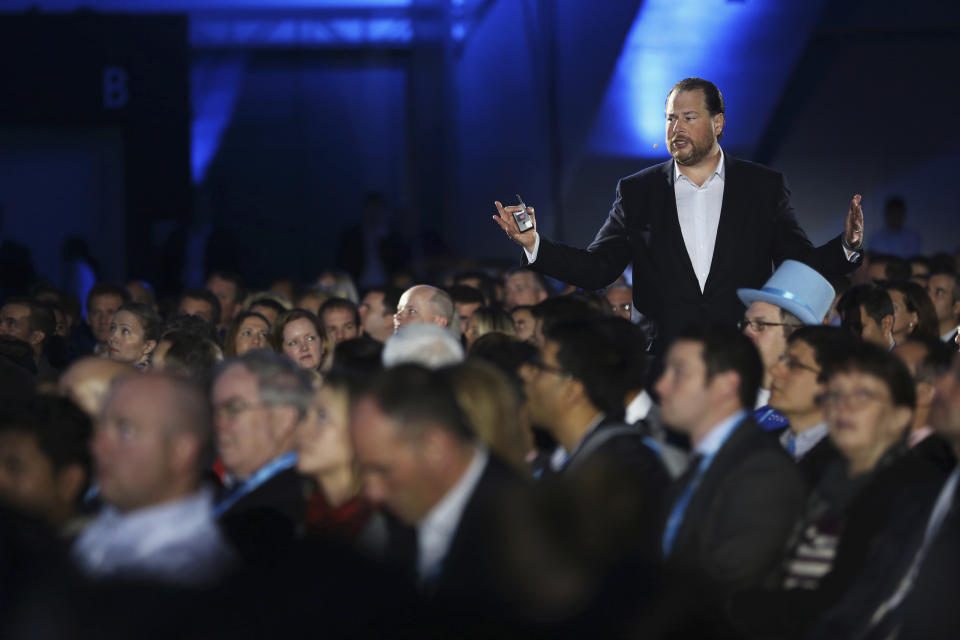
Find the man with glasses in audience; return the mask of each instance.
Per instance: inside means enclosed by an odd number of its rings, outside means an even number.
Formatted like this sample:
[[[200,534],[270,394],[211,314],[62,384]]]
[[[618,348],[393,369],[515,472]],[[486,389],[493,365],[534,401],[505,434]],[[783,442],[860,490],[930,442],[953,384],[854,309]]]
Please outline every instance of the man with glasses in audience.
[[[284,356],[262,350],[252,350],[237,358],[225,361],[214,373],[211,391],[217,449],[228,477],[227,485],[214,507],[214,514],[227,537],[245,561],[256,564],[273,557],[293,540],[295,530],[303,521],[305,506],[300,477],[296,470],[295,440],[297,427],[306,415],[312,400],[312,385],[305,372]]]
[[[797,329],[787,340],[787,349],[771,370],[773,381],[771,387],[770,406],[780,412],[788,421],[788,426],[779,435],[780,442],[797,463],[799,468],[811,485],[816,485],[828,465],[838,456],[828,437],[828,428],[821,400],[826,388],[822,376],[824,368],[830,359],[841,355],[850,342],[847,332],[840,328],[823,326],[807,326]]]
[[[762,428],[770,430],[783,429],[787,424],[787,419],[768,404],[772,380],[772,369],[786,349],[787,339],[792,332],[805,325],[821,324],[834,298],[834,289],[827,280],[811,267],[793,260],[786,260],[764,285],[762,289],[740,288],[736,294],[747,307],[743,320],[737,326],[756,346],[763,362],[764,374],[755,404],[755,417]]]

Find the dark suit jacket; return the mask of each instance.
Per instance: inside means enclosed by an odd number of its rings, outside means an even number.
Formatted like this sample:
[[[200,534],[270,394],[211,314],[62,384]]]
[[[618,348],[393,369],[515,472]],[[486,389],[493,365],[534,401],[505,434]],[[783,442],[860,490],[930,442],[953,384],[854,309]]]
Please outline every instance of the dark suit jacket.
[[[262,565],[276,557],[293,542],[297,528],[304,522],[305,500],[303,490],[303,480],[294,467],[279,473],[240,500],[220,516],[218,522],[225,536],[245,562],[252,565]]]
[[[503,524],[500,516],[504,498],[523,489],[524,483],[516,473],[491,453],[480,479],[467,503],[437,578],[424,588],[431,599],[442,602],[452,610],[481,610],[488,605],[494,610],[503,605],[501,592],[498,586],[498,563],[502,560]]]
[[[632,260],[634,307],[657,324],[662,346],[678,331],[691,323],[716,322],[731,325],[741,318],[745,308],[736,295],[737,287],[761,288],[776,265],[789,258],[804,262],[826,276],[851,272],[857,265],[846,260],[839,236],[815,249],[799,225],[789,200],[789,192],[782,174],[762,166],[726,155],[722,208],[711,269],[702,293],[683,241],[674,194],[673,160],[651,167],[619,181],[616,198],[607,219],[586,251],[555,243],[541,236],[537,259],[531,268],[588,290],[600,289],[612,283]]]
[[[804,484],[793,461],[782,447],[761,430],[751,417],[747,417],[733,432],[712,460],[689,504],[675,538],[672,552],[667,561],[668,570],[693,578],[722,593],[757,585],[776,566],[792,528],[802,512],[805,493]],[[667,514],[682,489],[678,484],[673,488],[667,501]]]

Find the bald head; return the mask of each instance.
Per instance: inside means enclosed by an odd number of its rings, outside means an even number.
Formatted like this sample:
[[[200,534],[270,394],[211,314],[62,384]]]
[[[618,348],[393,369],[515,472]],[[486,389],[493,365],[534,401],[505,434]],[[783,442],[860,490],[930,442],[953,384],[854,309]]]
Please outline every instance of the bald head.
[[[416,285],[406,290],[400,298],[394,318],[395,330],[407,325],[417,323],[433,323],[445,328],[454,327],[455,311],[453,301],[445,291],[428,285]]]
[[[138,373],[136,369],[128,363],[98,358],[90,356],[76,360],[61,376],[59,382],[60,392],[71,399],[93,419],[97,417],[101,411],[106,397],[114,381],[122,377]]]

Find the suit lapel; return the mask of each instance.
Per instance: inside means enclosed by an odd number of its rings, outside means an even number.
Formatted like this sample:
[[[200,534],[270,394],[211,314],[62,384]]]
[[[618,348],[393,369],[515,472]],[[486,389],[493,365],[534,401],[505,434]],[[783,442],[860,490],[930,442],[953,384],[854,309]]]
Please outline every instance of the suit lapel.
[[[727,474],[734,454],[744,440],[749,438],[751,430],[748,425],[755,424],[749,416],[737,425],[724,444],[717,452],[709,467],[700,481],[699,486],[689,504],[677,534],[674,546],[675,553],[685,547],[690,538],[699,530],[706,512],[716,496],[716,490],[722,483],[723,477]]]
[[[674,184],[674,163],[672,159],[663,165],[664,180],[663,182],[664,188],[661,194],[663,205],[651,209],[667,212],[666,228],[670,233],[666,234],[672,239],[672,253],[676,256],[684,256],[683,265],[684,276],[688,287],[692,286],[694,291],[700,292],[699,282],[684,241],[679,221]]]
[[[727,263],[741,251],[749,250],[749,247],[740,246],[745,236],[742,232],[746,219],[742,204],[749,201],[749,194],[745,192],[746,186],[737,177],[739,168],[737,159],[725,154],[724,158],[725,168],[724,189],[720,217],[709,274],[703,293],[709,292],[717,280],[724,280]]]

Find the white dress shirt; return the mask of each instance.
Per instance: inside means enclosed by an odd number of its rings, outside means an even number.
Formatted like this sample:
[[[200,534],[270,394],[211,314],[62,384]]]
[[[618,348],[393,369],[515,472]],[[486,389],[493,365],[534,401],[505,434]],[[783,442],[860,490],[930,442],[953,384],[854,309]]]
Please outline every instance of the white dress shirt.
[[[643,389],[626,407],[625,416],[625,422],[628,424],[633,424],[647,417],[648,414],[653,405],[652,397]]]
[[[234,558],[212,517],[212,490],[203,489],[185,498],[123,513],[110,506],[105,506],[101,512],[79,536],[72,551],[75,560],[86,574],[98,578],[121,577],[178,585],[199,585],[211,582],[221,575]]]
[[[721,150],[719,161],[715,170],[702,186],[698,186],[681,172],[678,164],[674,161],[674,190],[679,223],[687,252],[692,264],[702,292],[708,277],[712,261],[723,199],[725,176],[725,166],[724,155]]]
[[[417,542],[418,550],[417,561],[418,577],[421,582],[429,578],[433,578],[438,573],[459,525],[463,512],[479,481],[488,461],[489,453],[484,447],[478,447],[466,470],[457,482],[429,512],[417,526]]]

